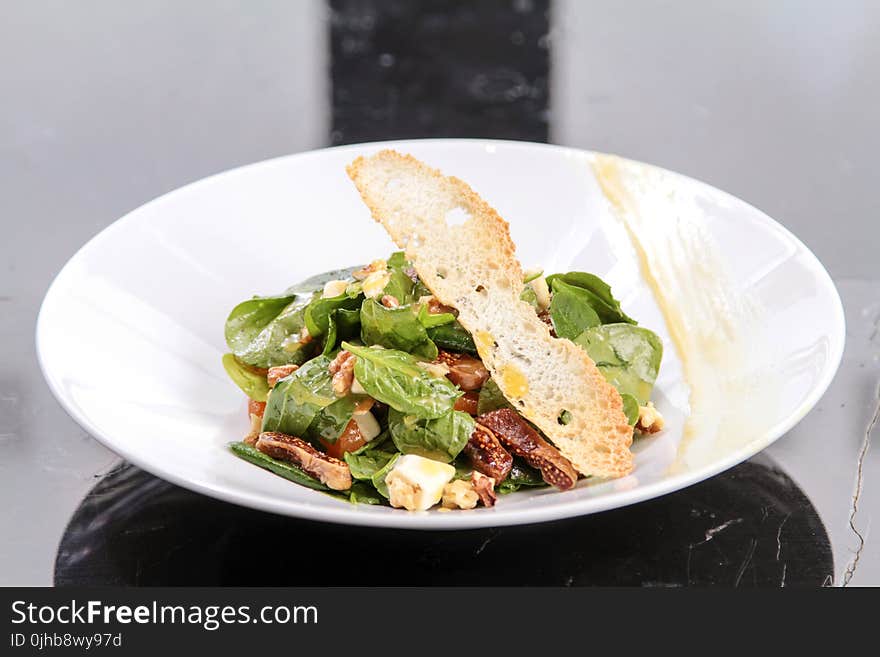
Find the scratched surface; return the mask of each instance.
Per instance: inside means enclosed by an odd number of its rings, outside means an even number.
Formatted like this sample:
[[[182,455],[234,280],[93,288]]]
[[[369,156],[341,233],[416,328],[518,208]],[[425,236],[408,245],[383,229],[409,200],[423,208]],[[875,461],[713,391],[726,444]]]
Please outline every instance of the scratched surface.
[[[761,456],[712,479],[660,499],[614,511],[540,525],[448,532],[424,532],[344,527],[281,517],[227,504],[178,488],[131,466],[122,467],[101,480],[74,515],[59,546],[55,572],[56,584],[158,585],[167,583],[191,585],[545,585],[568,586],[605,585],[646,586],[822,586],[834,577],[831,547],[823,524],[806,495],[772,460]],[[253,558],[242,558],[266,546],[282,546],[289,563],[309,563],[317,553],[325,564],[347,564],[354,549],[363,563],[395,565],[391,568],[255,569]],[[524,568],[523,555],[541,555]]]
[[[331,143],[400,136],[501,136],[552,141],[620,153],[694,175],[748,200],[780,220],[816,251],[838,284],[847,312],[847,346],[840,372],[823,400],[799,425],[756,459],[683,492],[618,511],[548,525],[446,535],[357,531],[366,552],[390,549],[401,558],[400,582],[505,583],[515,571],[519,583],[756,586],[880,585],[880,548],[871,523],[880,513],[880,455],[870,441],[880,379],[880,280],[875,261],[880,240],[875,159],[880,137],[868,110],[880,102],[880,6],[866,0],[837,3],[834,22],[816,10],[756,0],[673,4],[555,1],[513,0],[448,11],[443,4],[341,0],[253,6],[243,17],[239,3],[229,2],[154,3],[137,7],[104,0],[84,8],[16,3],[0,23],[0,74],[6,93],[0,107],[0,218],[4,235],[0,245],[0,495],[0,584],[99,583],[271,583],[245,566],[255,541],[265,545],[303,531],[334,555],[352,530],[268,516],[199,497],[124,465],[74,424],[53,400],[37,369],[32,336],[38,305],[53,275],[85,240],[133,207],[194,179],[244,163]],[[547,558],[525,573],[514,557],[525,546]],[[489,562],[510,564],[502,575],[488,570]]]

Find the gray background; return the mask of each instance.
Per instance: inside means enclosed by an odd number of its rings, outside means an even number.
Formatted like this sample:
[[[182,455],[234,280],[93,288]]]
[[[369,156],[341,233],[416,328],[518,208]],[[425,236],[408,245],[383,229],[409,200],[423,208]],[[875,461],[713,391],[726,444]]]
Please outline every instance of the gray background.
[[[6,2],[0,22],[0,217],[4,237],[0,244],[0,482],[0,584],[50,584],[56,547],[67,520],[87,490],[117,459],[70,420],[50,395],[36,364],[32,334],[40,301],[54,274],[82,243],[125,212],[170,189],[229,167],[325,144],[329,130],[325,12],[318,2],[108,2]],[[550,36],[553,60],[551,140],[626,155],[690,174],[742,197],[781,221],[817,253],[837,282],[847,310],[848,342],[842,368],[826,397],[803,422],[768,451],[804,489],[820,513],[831,537],[838,583],[853,560],[860,541],[849,525],[860,457],[864,486],[854,525],[869,540],[851,582],[880,585],[880,556],[870,533],[871,519],[880,509],[878,451],[863,451],[880,381],[880,277],[874,267],[880,240],[874,154],[880,147],[877,122],[880,69],[880,4],[871,2],[595,2],[557,1]]]

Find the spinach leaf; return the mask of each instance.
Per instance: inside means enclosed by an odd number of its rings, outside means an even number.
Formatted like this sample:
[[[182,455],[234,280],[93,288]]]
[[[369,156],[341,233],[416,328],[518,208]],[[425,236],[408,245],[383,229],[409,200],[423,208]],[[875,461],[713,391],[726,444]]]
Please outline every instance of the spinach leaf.
[[[355,481],[349,490],[343,491],[334,491],[329,489],[317,479],[312,477],[295,465],[291,463],[275,459],[242,442],[230,443],[230,449],[236,456],[294,482],[309,488],[327,493],[335,497],[343,499],[352,503],[375,504],[384,504],[384,499],[378,495],[371,484],[363,481]]]
[[[451,323],[456,321],[456,317],[451,313],[429,313],[428,310],[427,304],[422,304],[419,306],[418,317],[418,321],[427,329]]]
[[[360,309],[361,338],[365,345],[380,345],[389,349],[396,349],[417,355],[429,360],[436,359],[438,352],[437,347],[429,338],[425,328],[409,305],[396,308],[388,308],[372,299],[366,299]]]
[[[354,504],[363,504],[380,505],[384,503],[384,499],[377,493],[373,486],[369,483],[358,481],[354,481],[352,487],[344,492],[348,494],[348,501]]]
[[[469,459],[460,454],[452,464],[455,467],[456,471],[453,479],[457,480],[459,479],[470,480],[474,469]]]
[[[432,376],[418,366],[416,357],[401,351],[376,347],[355,346],[344,341],[341,346],[357,357],[354,372],[357,380],[370,396],[399,411],[425,419],[437,418],[452,410],[456,400],[462,395],[461,391],[447,379]]]
[[[415,283],[405,271],[411,267],[411,263],[406,260],[403,252],[398,251],[392,254],[386,261],[388,271],[390,275],[389,281],[384,288],[383,293],[391,295],[395,297],[402,306],[411,303],[418,298],[414,296]]]
[[[253,447],[242,442],[236,442],[229,445],[231,451],[237,456],[294,482],[316,490],[325,491],[329,489],[318,480],[302,470],[294,464],[272,458]]]
[[[427,420],[404,414],[392,409],[389,413],[388,423],[392,439],[398,450],[405,454],[414,454],[442,462],[451,462],[462,450],[473,432],[475,423],[472,417],[466,413],[458,411],[451,411],[438,418]]]
[[[420,280],[422,279],[417,279],[414,284],[414,287],[412,293],[412,298],[416,301],[423,297],[433,295],[432,291]]]
[[[338,399],[320,410],[310,424],[307,430],[307,436],[311,442],[319,444],[323,441],[329,443],[335,443],[351,419],[354,409],[360,399],[352,395],[348,395]]]
[[[279,381],[270,392],[263,418],[262,431],[275,431],[298,437],[304,437],[310,425],[321,410],[337,400],[332,388],[332,378],[328,369],[330,359],[325,356],[318,356],[303,365],[291,375]]]
[[[562,274],[553,274],[546,279],[555,294],[554,282],[561,281],[571,286],[576,287],[586,293],[584,297],[599,316],[601,323],[625,323],[636,324],[637,322],[628,316],[622,311],[619,301],[613,297],[610,286],[597,276],[589,273],[575,271]]]
[[[269,388],[266,375],[259,372],[255,372],[252,368],[239,361],[233,354],[227,353],[222,358],[222,364],[225,370],[234,383],[250,398],[256,401],[266,401],[269,392]]]
[[[383,294],[387,294],[395,297],[402,306],[413,302],[413,293],[414,283],[410,277],[400,269],[395,269],[389,268],[388,271],[390,276],[389,281],[383,290]]]
[[[519,490],[522,486],[529,487],[542,487],[547,486],[539,471],[522,463],[517,458],[514,462],[509,475],[506,479],[496,486],[496,491],[500,494],[505,494]]]
[[[336,322],[337,310],[333,310],[328,317],[328,325],[325,336],[324,346],[321,353],[322,356],[330,357],[337,341],[337,326]]]
[[[389,499],[389,494],[385,478],[392,469],[401,455],[398,453],[393,456],[385,465],[374,473],[371,478],[371,482],[375,488],[384,498]]]
[[[349,466],[352,477],[358,480],[368,481],[372,482],[373,475],[380,470],[397,454],[393,452],[387,452],[380,449],[369,449],[358,454],[347,452],[343,456],[345,461]]]
[[[357,336],[360,330],[360,311],[340,308],[330,312],[328,327],[324,341],[324,346],[322,351],[322,355],[331,356],[340,340],[344,340]]]
[[[378,449],[381,446],[387,441],[390,436],[387,428],[377,436],[375,438],[354,451],[350,452],[351,454],[358,455],[370,450]]]
[[[305,309],[304,319],[310,335],[314,337],[319,337],[329,330],[330,317],[333,312],[342,309],[351,311],[360,309],[362,296],[351,297],[344,292],[338,296],[325,298],[318,296],[312,299]]]
[[[573,341],[585,350],[610,383],[616,387],[621,394],[632,395],[640,405],[646,404],[649,399],[661,362],[663,350],[660,338],[650,330],[623,323],[617,323],[588,328]]]
[[[343,308],[336,310],[335,315],[339,339],[347,339],[359,335],[360,329],[360,309],[349,309]]]
[[[407,297],[407,303],[418,301],[421,297],[431,295],[432,293],[417,276],[414,281],[409,275],[408,270],[412,270],[412,263],[405,258],[404,252],[399,251],[392,254],[386,262],[389,270],[401,272],[409,278],[412,283],[412,287]],[[405,303],[404,299],[398,298],[401,304]],[[386,293],[390,293],[387,288],[386,286]]]
[[[400,269],[402,270],[411,266],[410,262],[406,260],[405,253],[402,251],[396,251],[390,255],[386,261],[388,269]]]
[[[582,333],[585,329],[601,324],[599,316],[590,304],[589,292],[556,279],[552,285],[553,293],[549,310],[552,322],[558,337],[572,340]]]
[[[623,402],[623,409],[629,423],[632,427],[637,423],[639,416],[639,402],[633,395],[626,393],[621,393],[621,397]]]
[[[309,302],[308,295],[291,295],[256,297],[238,304],[228,316],[225,326],[225,339],[232,353],[243,363],[263,368],[286,364],[301,364],[311,355],[313,347],[299,343],[298,336],[304,325],[304,311]]]
[[[512,407],[501,391],[494,379],[489,378],[479,392],[478,403],[478,416],[501,408],[512,408]]]
[[[468,353],[473,355],[477,355],[477,350],[472,338],[468,331],[457,321],[427,329],[428,337],[440,348],[451,351]]]

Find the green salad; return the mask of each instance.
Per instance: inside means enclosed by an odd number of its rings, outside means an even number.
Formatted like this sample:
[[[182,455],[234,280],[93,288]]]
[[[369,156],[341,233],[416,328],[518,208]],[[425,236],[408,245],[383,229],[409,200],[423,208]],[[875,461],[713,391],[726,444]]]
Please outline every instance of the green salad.
[[[331,272],[310,279],[278,295],[252,298],[236,305],[226,320],[225,336],[229,351],[221,361],[230,378],[247,395],[251,430],[243,440],[229,445],[234,455],[301,485],[354,502],[424,510],[441,503],[443,508],[468,509],[495,504],[497,496],[529,487],[571,488],[580,476],[556,448],[512,407],[479,358],[472,335],[458,322],[456,310],[438,302],[400,251],[366,266]],[[534,271],[524,276],[522,296],[556,338],[570,340],[586,351],[621,397],[626,418],[638,434],[662,430],[663,420],[649,400],[663,355],[659,337],[627,315],[607,284],[595,275],[579,271],[549,275]]]

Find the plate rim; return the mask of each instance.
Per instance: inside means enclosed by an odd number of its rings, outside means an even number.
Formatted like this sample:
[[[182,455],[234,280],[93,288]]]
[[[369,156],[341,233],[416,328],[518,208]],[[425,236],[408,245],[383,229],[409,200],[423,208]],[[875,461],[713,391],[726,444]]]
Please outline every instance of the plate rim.
[[[187,479],[137,456],[93,425],[89,418],[68,400],[45,358],[43,347],[46,332],[45,311],[60,283],[83,253],[130,221],[143,209],[195,188],[247,170],[328,152],[359,152],[373,148],[401,148],[421,144],[457,144],[502,146],[508,148],[539,149],[590,157],[608,153],[579,148],[531,141],[473,138],[433,138],[366,142],[308,150],[266,159],[228,169],[197,179],[160,195],[127,212],[94,235],[72,254],[51,281],[41,302],[35,325],[35,345],[38,364],[49,389],[64,411],[85,431],[113,453],[147,472],[181,487],[230,503],[287,516],[338,524],[420,530],[472,529],[547,522],[620,508],[675,492],[716,475],[744,461],[765,449],[792,429],[812,410],[830,386],[842,362],[846,338],[845,313],[838,289],[823,263],[796,235],[757,207],[730,193],[693,177],[654,165],[615,155],[622,161],[670,173],[747,206],[763,222],[767,222],[807,257],[812,269],[833,293],[834,305],[832,323],[836,332],[831,334],[830,355],[817,382],[796,410],[738,449],[715,461],[686,473],[672,475],[650,484],[599,496],[560,501],[551,506],[505,512],[496,508],[475,510],[468,513],[442,514],[434,512],[400,512],[379,513],[359,512],[357,506],[340,503],[339,508],[314,506],[306,502],[239,491]]]

